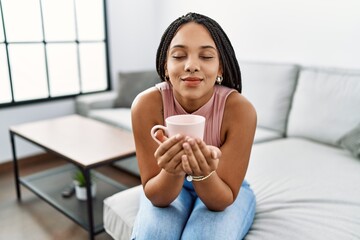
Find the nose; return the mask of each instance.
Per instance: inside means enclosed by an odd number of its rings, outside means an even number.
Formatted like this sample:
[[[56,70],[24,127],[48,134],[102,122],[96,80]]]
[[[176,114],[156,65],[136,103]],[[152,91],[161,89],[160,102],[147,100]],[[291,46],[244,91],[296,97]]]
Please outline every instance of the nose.
[[[188,72],[192,73],[197,72],[200,70],[200,66],[198,60],[194,57],[189,56],[185,64],[185,71]]]

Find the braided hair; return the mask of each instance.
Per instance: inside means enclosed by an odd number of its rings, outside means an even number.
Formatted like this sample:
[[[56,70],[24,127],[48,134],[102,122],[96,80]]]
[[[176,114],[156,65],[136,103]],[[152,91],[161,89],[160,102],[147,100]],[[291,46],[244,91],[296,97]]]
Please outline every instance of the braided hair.
[[[190,22],[194,22],[202,25],[208,30],[212,37],[214,41],[219,52],[220,58],[220,62],[222,66],[223,72],[223,80],[222,85],[235,89],[240,93],[242,89],[240,68],[236,57],[235,52],[230,41],[228,37],[224,31],[218,23],[212,19],[206,16],[196,13],[188,13],[172,22],[163,34],[157,51],[156,60],[156,68],[159,75],[162,81],[166,81],[165,71],[165,67],[167,58],[167,54],[170,44],[178,29],[183,25]]]

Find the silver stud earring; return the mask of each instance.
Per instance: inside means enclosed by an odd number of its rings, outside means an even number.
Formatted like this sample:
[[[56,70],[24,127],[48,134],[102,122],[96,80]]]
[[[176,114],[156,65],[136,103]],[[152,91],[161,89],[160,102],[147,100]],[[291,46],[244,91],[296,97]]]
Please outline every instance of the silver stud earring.
[[[217,76],[216,79],[216,81],[220,86],[223,80],[223,77],[221,76]]]

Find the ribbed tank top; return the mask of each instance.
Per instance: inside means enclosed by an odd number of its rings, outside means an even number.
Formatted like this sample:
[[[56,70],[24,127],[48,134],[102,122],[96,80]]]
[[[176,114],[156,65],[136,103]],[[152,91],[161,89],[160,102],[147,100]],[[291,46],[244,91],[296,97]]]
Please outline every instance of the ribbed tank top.
[[[204,140],[206,144],[215,146],[219,147],[222,145],[220,136],[221,126],[226,100],[230,93],[237,90],[222,86],[216,84],[213,95],[209,101],[196,111],[190,114],[192,114],[204,116],[206,120],[205,127]],[[173,95],[173,91],[170,85],[166,82],[162,82],[155,85],[159,90],[161,92],[163,104],[164,118],[165,119],[170,116],[182,114],[188,114],[178,102]]]

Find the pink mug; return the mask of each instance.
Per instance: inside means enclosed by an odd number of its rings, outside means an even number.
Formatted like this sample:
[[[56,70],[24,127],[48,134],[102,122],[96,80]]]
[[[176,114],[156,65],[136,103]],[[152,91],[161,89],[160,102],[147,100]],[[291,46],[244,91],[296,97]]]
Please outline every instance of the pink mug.
[[[156,130],[162,129],[167,137],[171,137],[177,134],[181,134],[187,136],[195,138],[203,139],[204,135],[205,123],[205,117],[198,115],[186,114],[181,115],[177,115],[171,116],[165,119],[166,127],[161,125],[155,125],[151,130],[151,135],[154,140],[160,144],[162,143],[155,137]]]

